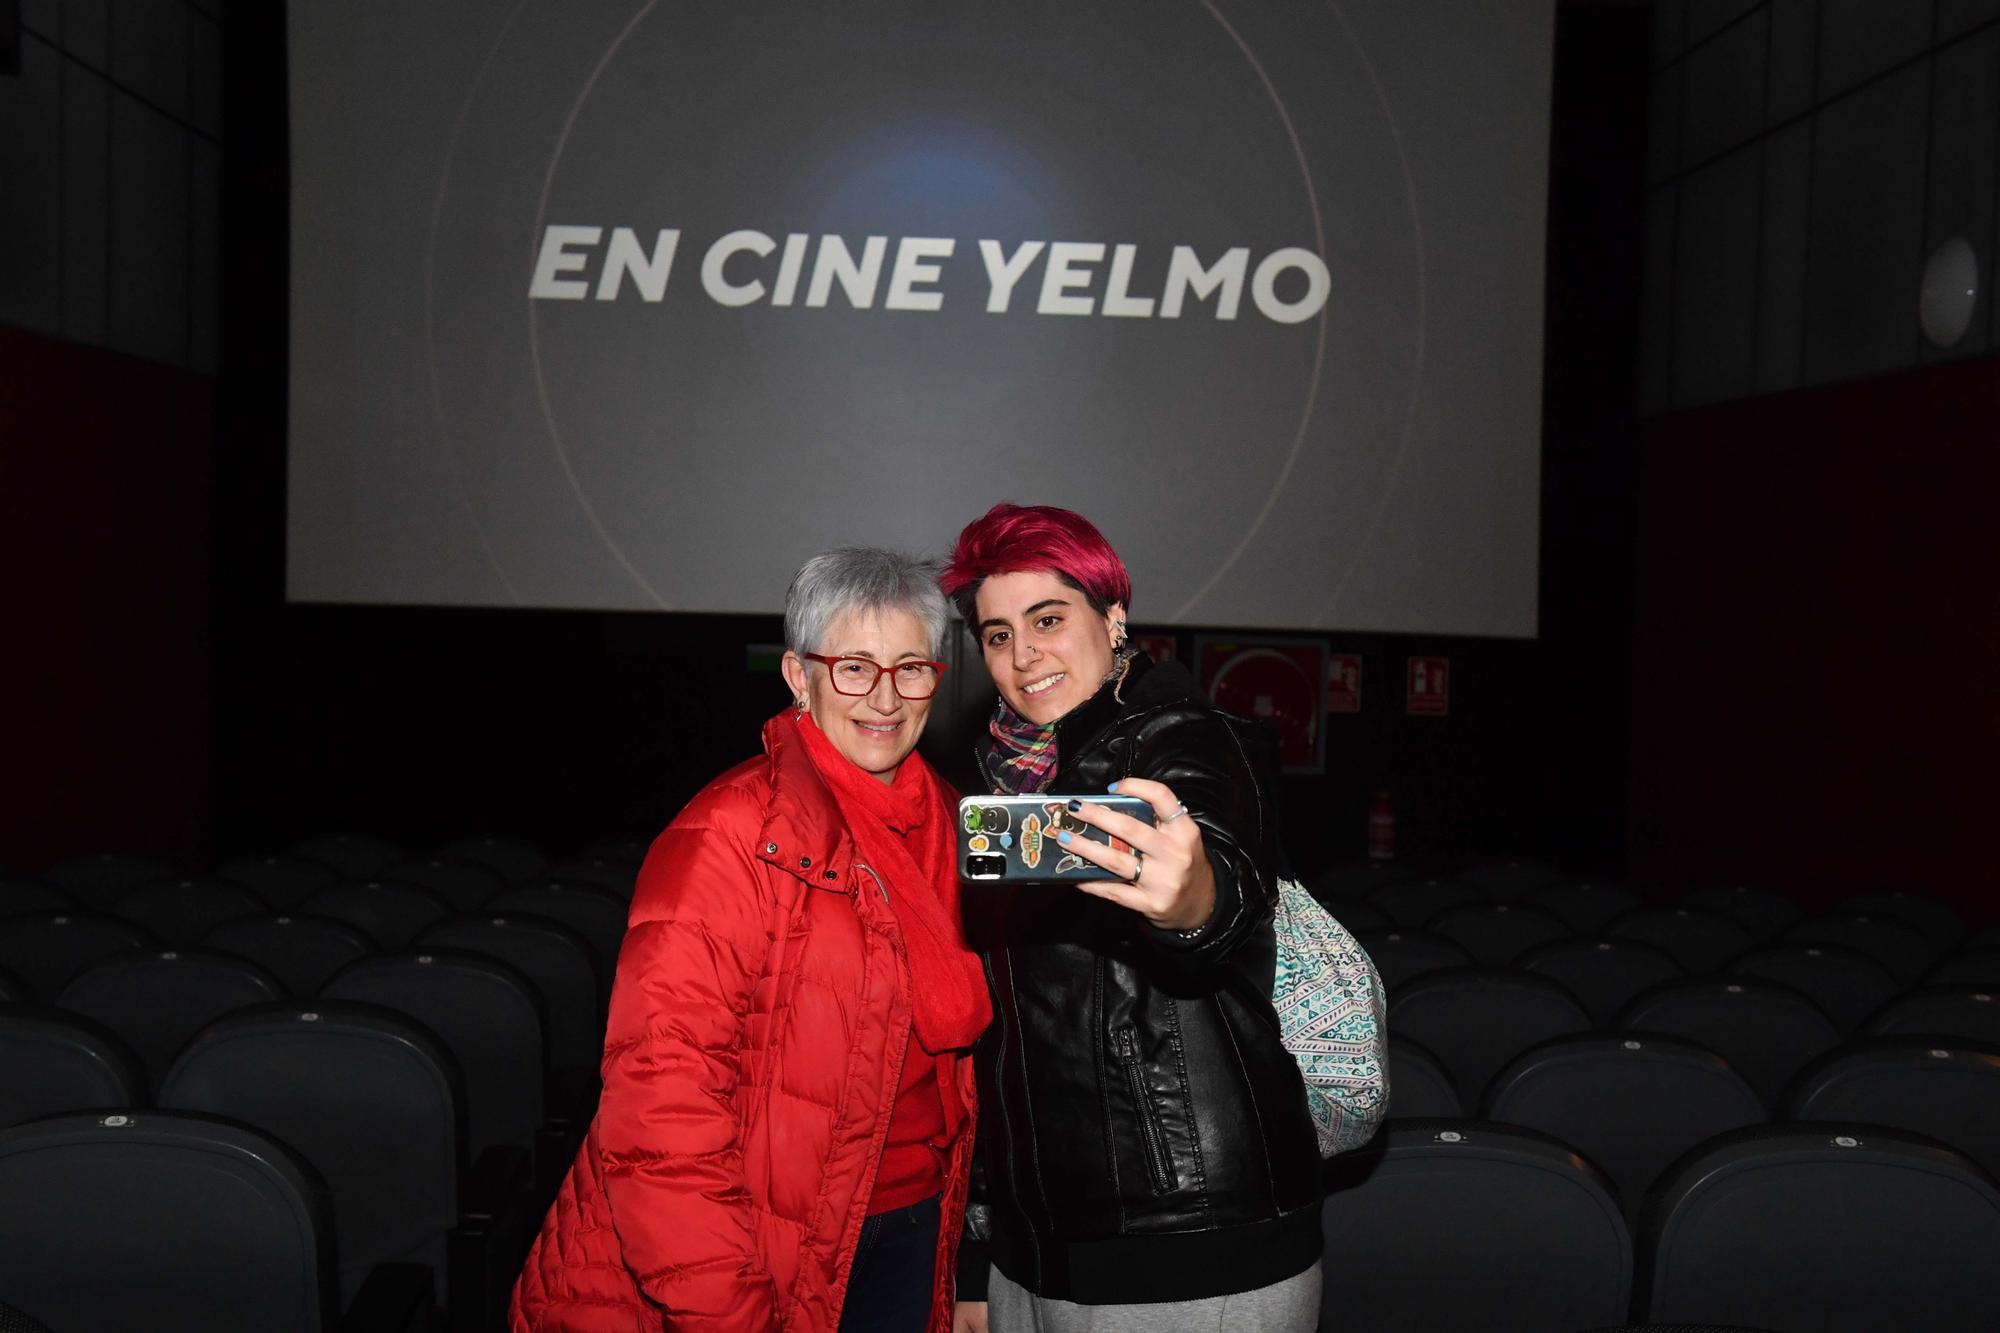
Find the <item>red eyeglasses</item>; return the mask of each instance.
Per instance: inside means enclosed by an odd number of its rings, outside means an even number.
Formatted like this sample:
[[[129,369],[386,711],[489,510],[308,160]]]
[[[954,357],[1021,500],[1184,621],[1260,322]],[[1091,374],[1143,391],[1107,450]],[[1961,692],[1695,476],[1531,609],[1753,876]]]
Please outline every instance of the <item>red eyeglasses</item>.
[[[896,695],[906,700],[920,700],[932,697],[945,670],[945,663],[937,661],[907,660],[883,666],[868,658],[852,656],[831,656],[805,652],[801,657],[826,665],[835,690],[843,695],[864,696],[872,693],[883,676],[889,676]]]

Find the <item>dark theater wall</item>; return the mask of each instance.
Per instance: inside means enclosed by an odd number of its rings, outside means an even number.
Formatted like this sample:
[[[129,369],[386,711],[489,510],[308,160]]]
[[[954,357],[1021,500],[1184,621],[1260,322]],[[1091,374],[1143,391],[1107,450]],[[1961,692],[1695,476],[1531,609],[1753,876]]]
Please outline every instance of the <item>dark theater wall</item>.
[[[0,495],[7,499],[0,533],[0,713],[0,868],[27,869],[100,842],[114,829],[121,843],[176,854],[195,851],[210,808],[210,657],[214,383],[209,377],[93,347],[0,326],[0,418],[7,435],[0,452]]]
[[[1811,902],[1860,888],[1928,890],[1981,918],[2000,910],[2000,878],[1993,845],[2000,718],[1989,675],[2000,656],[2000,556],[1993,503],[2000,490],[2000,356],[1652,418],[1643,431],[1632,848],[1642,874],[1684,884],[1720,878],[1772,882]]]

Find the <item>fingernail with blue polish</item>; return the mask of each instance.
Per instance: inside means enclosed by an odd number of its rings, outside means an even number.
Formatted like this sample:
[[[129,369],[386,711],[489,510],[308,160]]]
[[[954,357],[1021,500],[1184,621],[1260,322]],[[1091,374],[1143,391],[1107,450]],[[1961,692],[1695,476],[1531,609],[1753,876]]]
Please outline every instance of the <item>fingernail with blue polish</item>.
[[[1074,799],[1070,799],[1067,804],[1068,811],[1075,812],[1080,811],[1081,805],[1081,801]]]
[[[1057,840],[1060,844],[1067,845],[1071,840],[1071,834],[1065,831],[1058,834]]]
[[[1109,792],[1116,793],[1119,788],[1119,783],[1114,781],[1108,785],[1107,789]]]

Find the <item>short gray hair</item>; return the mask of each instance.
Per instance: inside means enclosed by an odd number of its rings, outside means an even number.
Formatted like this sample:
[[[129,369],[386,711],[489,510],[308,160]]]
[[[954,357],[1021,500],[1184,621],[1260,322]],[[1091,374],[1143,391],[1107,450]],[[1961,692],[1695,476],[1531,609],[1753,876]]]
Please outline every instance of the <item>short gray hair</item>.
[[[842,547],[813,556],[796,573],[787,592],[785,619],[786,646],[795,654],[824,651],[826,636],[835,620],[847,612],[884,609],[901,610],[914,616],[923,624],[932,657],[941,653],[948,619],[948,604],[938,584],[938,565],[933,561],[882,548]]]

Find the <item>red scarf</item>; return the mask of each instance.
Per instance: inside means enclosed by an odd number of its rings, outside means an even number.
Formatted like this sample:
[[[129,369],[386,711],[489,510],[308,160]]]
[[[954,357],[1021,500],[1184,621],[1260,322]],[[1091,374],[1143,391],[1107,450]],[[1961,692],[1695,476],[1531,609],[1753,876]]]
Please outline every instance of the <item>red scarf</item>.
[[[860,861],[879,876],[901,930],[908,970],[916,1039],[932,1055],[969,1047],[991,1021],[991,1004],[979,958],[966,947],[959,915],[959,884],[955,863],[952,794],[926,762],[913,752],[899,766],[890,784],[850,762],[808,716],[800,716],[797,730],[818,772],[826,782],[857,845]]]

